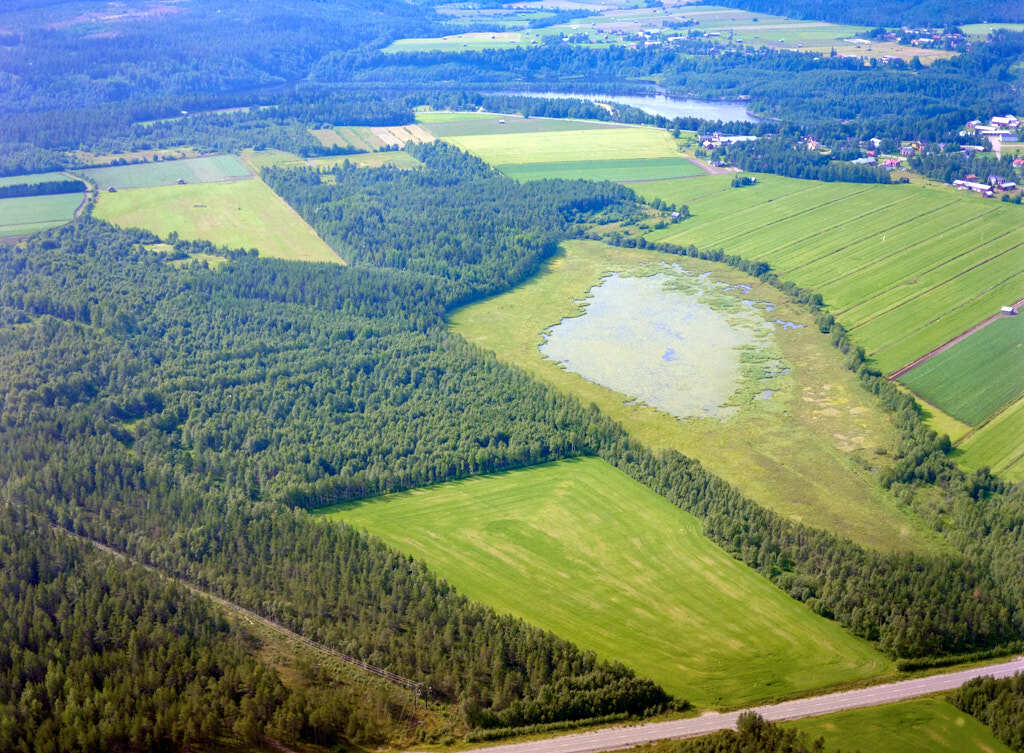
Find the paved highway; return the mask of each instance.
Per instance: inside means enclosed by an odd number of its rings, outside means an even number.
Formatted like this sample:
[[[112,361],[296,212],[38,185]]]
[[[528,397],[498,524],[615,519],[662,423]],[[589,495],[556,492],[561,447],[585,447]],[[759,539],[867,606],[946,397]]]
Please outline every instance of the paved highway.
[[[792,720],[859,708],[881,705],[957,688],[970,679],[981,676],[1005,677],[1024,671],[1024,656],[1010,662],[829,694],[725,713],[710,712],[696,718],[603,729],[528,742],[499,745],[476,749],[475,753],[595,753],[625,748],[662,739],[694,737],[735,727],[738,716],[745,711],[753,711],[770,721]]]

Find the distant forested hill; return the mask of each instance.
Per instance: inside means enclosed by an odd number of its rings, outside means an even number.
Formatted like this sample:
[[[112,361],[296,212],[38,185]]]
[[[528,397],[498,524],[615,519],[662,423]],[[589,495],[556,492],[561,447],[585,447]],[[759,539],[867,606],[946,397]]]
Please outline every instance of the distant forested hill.
[[[746,10],[804,19],[819,20],[842,24],[863,24],[871,26],[919,26],[940,27],[954,24],[984,22],[1024,22],[1024,4],[1016,0],[980,0],[976,2],[961,2],[957,0],[894,0],[890,2],[873,2],[869,0],[837,0],[833,2],[818,0],[724,0],[723,5]]]

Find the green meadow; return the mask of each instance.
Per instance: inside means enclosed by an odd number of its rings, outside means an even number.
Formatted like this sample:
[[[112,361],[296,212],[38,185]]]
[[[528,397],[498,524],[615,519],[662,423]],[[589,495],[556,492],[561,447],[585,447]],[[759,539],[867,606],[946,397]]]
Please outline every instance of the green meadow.
[[[664,157],[662,158],[614,160],[595,160],[505,165],[500,168],[503,173],[518,180],[533,180],[551,178],[622,181],[662,180],[689,177],[706,174],[704,170],[683,157]]]
[[[39,173],[0,177],[0,186],[5,186],[23,184],[28,184],[32,185],[45,182],[64,181],[74,179],[69,173],[59,172],[48,172],[46,173]]]
[[[64,224],[72,219],[75,211],[82,201],[83,193],[64,194],[0,199],[0,237],[11,237],[27,235]],[[65,175],[55,179],[67,179]]]
[[[239,157],[230,154],[188,159],[168,160],[111,167],[93,168],[77,171],[96,184],[101,191],[112,187],[119,189],[147,188],[174,184],[181,180],[189,184],[228,181],[252,177],[252,173]]]
[[[1011,749],[996,738],[988,727],[969,715],[960,711],[942,697],[927,697],[919,699],[801,720],[784,724],[809,733],[812,738],[824,738],[827,750],[860,751],[875,753],[1010,753]]]
[[[674,448],[698,460],[753,499],[794,520],[834,531],[868,546],[893,550],[942,548],[941,539],[877,483],[876,469],[886,466],[898,437],[886,414],[843,365],[842,357],[819,332],[804,309],[788,303],[777,290],[724,265],[635,249],[616,248],[592,241],[572,241],[536,276],[507,293],[459,309],[449,316],[452,329],[471,341],[586,404],[593,402],[637,439],[652,448]],[[650,274],[668,262],[729,285],[750,285],[749,290],[737,289],[724,295],[771,303],[775,310],[762,313],[768,321],[781,320],[804,326],[795,329],[773,324],[775,344],[790,373],[781,378],[769,400],[748,400],[726,420],[711,417],[682,420],[566,370],[539,352],[545,330],[567,318],[582,314],[581,302],[605,274],[627,271]],[[610,328],[608,347],[629,348]]]
[[[599,459],[573,460],[434,486],[323,511],[325,518],[364,528],[396,548],[419,559],[469,597],[550,630],[605,658],[619,660],[701,708],[741,705],[788,696],[888,673],[892,664],[869,645],[804,607],[703,537],[699,521]]]
[[[996,411],[1024,394],[1024,317],[1016,316],[998,320],[970,336],[945,352],[939,354],[902,376],[900,380],[912,390],[947,413],[971,425],[978,424]]]
[[[560,131],[575,131],[595,129],[621,129],[618,124],[592,120],[575,120],[539,117],[525,117],[517,115],[489,114],[486,118],[473,117],[450,120],[436,120],[420,122],[425,129],[438,138],[479,135],[498,135],[514,133],[526,133]],[[468,113],[472,115],[482,115],[485,113]]]
[[[120,191],[116,193],[101,193],[94,213],[96,217],[123,227],[142,227],[164,237],[174,231],[184,240],[207,240],[215,244],[236,248],[257,248],[261,255],[299,261],[344,263],[340,258],[291,207],[259,179],[251,179],[237,182],[178,185]]]
[[[445,140],[497,166],[514,164],[547,163],[569,160],[603,160],[678,157],[679,153],[672,135],[663,129],[640,127],[624,127],[526,133],[458,136],[449,137]]]

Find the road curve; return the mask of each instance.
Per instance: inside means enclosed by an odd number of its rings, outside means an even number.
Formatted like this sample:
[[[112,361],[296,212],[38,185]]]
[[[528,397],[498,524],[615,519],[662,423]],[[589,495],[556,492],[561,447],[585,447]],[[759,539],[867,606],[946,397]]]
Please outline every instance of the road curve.
[[[735,727],[738,716],[745,711],[753,711],[770,721],[782,721],[810,717],[858,708],[881,705],[957,688],[968,680],[981,676],[1005,677],[1024,671],[1024,656],[1010,662],[829,694],[723,713],[710,712],[696,718],[623,727],[616,727],[528,742],[499,745],[475,749],[473,753],[594,753],[625,748],[663,739],[695,737]]]

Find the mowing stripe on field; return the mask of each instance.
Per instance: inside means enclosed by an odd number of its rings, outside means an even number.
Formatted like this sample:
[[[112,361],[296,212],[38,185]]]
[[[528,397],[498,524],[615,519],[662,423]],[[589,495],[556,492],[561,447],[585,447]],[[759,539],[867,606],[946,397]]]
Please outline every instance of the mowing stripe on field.
[[[814,206],[792,212],[766,222],[754,223],[752,227],[746,228],[742,222],[738,222],[738,214],[729,218],[730,224],[741,229],[739,231],[731,235],[718,236],[716,243],[725,244],[755,233],[760,233],[774,225],[790,221],[794,218],[815,213],[823,208],[845,200],[862,192],[837,196]],[[798,196],[802,191],[775,201],[771,210],[783,205],[783,212],[788,208],[782,203]]]
[[[850,293],[849,289],[854,279],[860,274],[880,266],[887,267],[891,261],[924,245],[934,243],[940,239],[951,235],[964,233],[966,226],[978,221],[983,221],[992,212],[983,212],[968,219],[957,225],[943,228],[912,243],[901,247],[888,254],[871,259],[859,267],[844,270],[840,275],[817,285],[815,289],[822,293],[827,288],[838,283],[842,284],[845,292]],[[887,275],[891,275],[892,269],[885,269]],[[857,303],[866,299],[858,297]]]
[[[882,228],[874,228],[870,237],[861,237],[844,246],[793,267],[783,270],[783,274],[792,274],[813,266],[837,254],[870,242],[877,242],[875,237],[880,234],[884,235],[916,222],[921,219],[956,204],[956,200],[954,200],[909,218],[904,216],[902,220]]]
[[[865,324],[896,309],[903,304],[908,303],[929,293],[944,284],[969,273],[1020,248],[1022,243],[1018,243],[996,254],[983,259],[977,263],[964,268],[959,268],[959,271],[912,295],[906,296],[896,301],[856,322],[855,327]],[[892,291],[898,290],[907,284],[901,280],[890,287],[841,311],[837,312],[837,316],[843,316],[858,308],[878,299]],[[1000,240],[1011,233],[1007,233],[970,250],[930,269],[924,271],[924,274],[937,270],[956,260],[982,249]]]
[[[847,218],[828,226],[818,228],[809,235],[803,235],[762,253],[758,260],[763,260],[771,262],[775,265],[785,260],[792,248],[801,244],[815,241],[822,236],[845,228],[848,225],[865,220],[876,214],[886,211],[902,203],[909,201],[912,197],[908,195],[898,201],[885,205],[871,204],[872,208],[853,217]],[[869,194],[864,198],[875,198]]]

